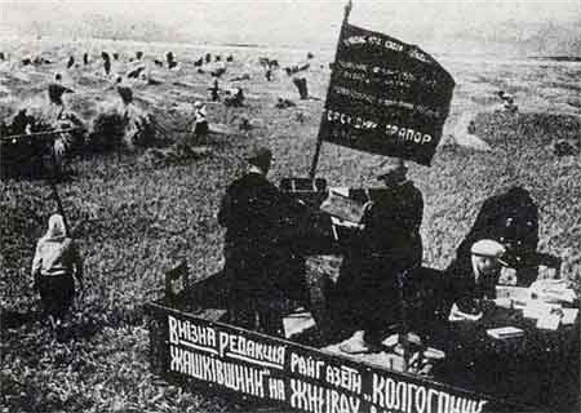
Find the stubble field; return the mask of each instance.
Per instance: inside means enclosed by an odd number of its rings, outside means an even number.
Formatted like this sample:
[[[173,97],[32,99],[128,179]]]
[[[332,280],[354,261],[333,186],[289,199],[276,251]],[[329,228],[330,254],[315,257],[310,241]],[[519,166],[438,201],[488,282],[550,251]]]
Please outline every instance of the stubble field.
[[[134,412],[231,411],[242,407],[236,403],[220,398],[191,393],[165,384],[150,373],[148,361],[148,336],[142,304],[160,295],[163,272],[185,257],[194,277],[205,277],[221,269],[222,230],[215,219],[218,206],[227,184],[242,172],[242,154],[257,141],[272,147],[276,160],[270,177],[275,183],[288,176],[307,176],[329,76],[328,64],[333,52],[310,50],[316,55],[307,74],[311,94],[322,100],[299,101],[294,87],[282,70],[275,71],[273,82],[267,82],[257,59],[262,55],[278,59],[282,67],[304,61],[307,50],[272,50],[248,48],[197,47],[98,41],[86,42],[12,42],[9,62],[0,62],[0,113],[4,119],[28,100],[45,99],[46,87],[56,71],[62,72],[65,83],[76,90],[66,103],[90,125],[100,103],[119,99],[111,86],[114,78],[102,75],[100,51],[120,52],[120,61],[113,64],[113,71],[124,74],[130,66],[128,59],[141,49],[157,84],[133,83],[137,104],[152,113],[173,139],[182,135],[192,119],[192,102],[207,98],[212,79],[209,73],[197,73],[193,62],[205,53],[234,55],[220,86],[242,86],[247,96],[244,108],[228,108],[220,103],[208,103],[208,120],[223,133],[210,135],[208,156],[176,162],[155,163],[147,152],[92,155],[74,160],[72,178],[59,184],[59,191],[86,263],[86,291],[76,306],[67,331],[58,337],[40,321],[31,321],[10,329],[3,320],[0,358],[1,411]],[[488,153],[455,145],[446,137],[429,168],[410,163],[410,176],[423,193],[425,206],[422,228],[425,265],[443,269],[448,264],[485,198],[518,183],[529,190],[540,208],[540,250],[563,257],[562,276],[574,281],[579,292],[581,281],[581,154],[559,157],[553,154],[553,143],[560,138],[579,144],[581,139],[580,63],[443,56],[439,60],[452,74],[457,84],[445,136],[465,133],[461,122],[468,115],[475,120],[477,135],[493,147]],[[36,241],[44,231],[49,215],[56,209],[46,180],[5,179],[1,182],[0,215],[0,303],[3,314],[31,314],[39,308],[38,296],[30,288],[30,266]],[[334,186],[376,186],[375,174],[385,158],[324,144],[317,174]],[[521,110],[515,115],[492,112],[499,88],[513,94]],[[168,49],[173,51],[181,65],[171,70],[152,65],[154,57],[161,60]],[[19,58],[31,53],[49,58],[53,64],[22,66]],[[66,69],[67,58],[73,53],[79,62],[84,51],[91,54],[91,64]],[[278,97],[292,99],[298,106],[285,109],[274,108]],[[238,129],[242,118],[247,118],[252,126],[250,132]],[[232,83],[227,80],[247,72],[251,79]]]

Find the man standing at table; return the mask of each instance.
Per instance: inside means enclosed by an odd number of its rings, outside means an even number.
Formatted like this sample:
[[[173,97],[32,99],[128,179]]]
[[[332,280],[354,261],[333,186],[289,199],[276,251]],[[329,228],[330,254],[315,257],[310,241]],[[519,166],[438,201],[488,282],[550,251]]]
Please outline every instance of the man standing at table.
[[[351,339],[341,344],[340,349],[347,353],[364,353],[374,351],[380,344],[389,326],[403,322],[403,298],[401,294],[407,274],[420,267],[422,258],[422,243],[419,231],[423,214],[423,198],[421,193],[407,177],[407,169],[401,160],[398,165],[379,175],[378,179],[383,181],[386,186],[385,190],[373,197],[361,220],[362,230],[358,238],[344,257],[336,289],[334,312],[341,312],[347,317],[343,319],[343,324],[356,329]]]
[[[229,284],[229,314],[231,322],[236,325],[274,335],[283,336],[282,313],[282,304],[289,294],[289,286],[300,289],[301,280],[304,283],[304,259],[296,253],[295,244],[300,237],[300,224],[302,207],[284,194],[266,178],[272,162],[272,152],[266,148],[260,147],[253,150],[248,159],[248,172],[229,186],[222,201],[218,217],[219,223],[227,229],[224,248],[225,262],[225,270]]]

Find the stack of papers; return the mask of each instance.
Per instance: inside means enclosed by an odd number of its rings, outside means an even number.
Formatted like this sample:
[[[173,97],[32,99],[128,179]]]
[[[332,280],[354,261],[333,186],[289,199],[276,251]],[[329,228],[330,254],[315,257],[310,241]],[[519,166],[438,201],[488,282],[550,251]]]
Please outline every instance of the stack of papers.
[[[548,303],[538,300],[528,300],[525,307],[523,309],[523,317],[537,320],[536,327],[540,329],[553,330],[557,330],[560,325],[571,325],[575,323],[578,317],[579,309],[577,308],[564,308],[559,304],[554,304]]]
[[[549,279],[545,280],[540,280],[536,281],[529,287],[532,297],[550,303],[565,303],[572,304],[577,297],[573,289],[569,287],[569,282],[566,280],[558,280]]]
[[[537,319],[548,316],[550,313],[555,313],[563,308],[557,304],[550,304],[539,300],[535,300],[531,299],[526,301],[523,310],[523,317],[531,319]]]
[[[564,308],[563,307],[562,312],[561,324],[566,325],[571,325],[575,323],[577,319],[579,311],[579,309],[577,308]]]
[[[364,202],[359,202],[349,197],[349,188],[330,188],[328,196],[322,204],[320,208],[321,210],[330,214],[344,221],[356,223],[360,222],[361,218],[363,217],[365,204]]]
[[[524,336],[524,332],[522,329],[511,326],[506,326],[508,327],[503,327],[491,329],[487,330],[487,334],[492,337],[496,339],[507,339]]]
[[[521,301],[529,299],[531,295],[529,288],[523,287],[510,286],[500,285],[495,286],[496,292],[496,298],[507,298],[511,299],[515,301]]]

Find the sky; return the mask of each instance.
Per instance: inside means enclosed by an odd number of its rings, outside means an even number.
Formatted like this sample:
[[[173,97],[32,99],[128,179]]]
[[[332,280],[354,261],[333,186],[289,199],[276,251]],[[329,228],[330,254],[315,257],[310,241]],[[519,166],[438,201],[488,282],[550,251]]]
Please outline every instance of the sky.
[[[141,40],[184,41],[194,43],[235,43],[302,47],[306,45],[328,46],[335,42],[342,17],[345,0],[171,0],[167,1],[149,0],[43,0],[0,0],[1,35],[23,34],[68,37],[99,37],[132,38]],[[463,43],[467,47],[476,43],[482,47],[523,45],[528,48],[539,48],[581,55],[581,0],[405,0],[354,0],[349,22],[369,29],[381,31],[411,43],[432,44],[444,49]]]

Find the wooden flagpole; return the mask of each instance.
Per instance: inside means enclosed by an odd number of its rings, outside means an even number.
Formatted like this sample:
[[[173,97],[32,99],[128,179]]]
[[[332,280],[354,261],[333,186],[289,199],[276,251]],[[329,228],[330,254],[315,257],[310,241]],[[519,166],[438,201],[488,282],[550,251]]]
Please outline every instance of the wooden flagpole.
[[[309,179],[314,180],[320,154],[321,147],[323,142],[322,137],[321,126],[318,133],[317,140],[314,157],[313,157],[309,174]],[[347,4],[345,6],[344,10],[344,14],[339,36],[339,40],[341,39],[344,28],[348,21],[349,16],[352,8],[352,1],[348,0]],[[321,125],[323,122],[323,118],[325,115],[324,110],[321,119]],[[331,82],[329,85],[327,92],[327,96],[328,96],[330,89]],[[333,60],[334,62],[336,59],[336,52]],[[338,49],[339,45],[338,43],[337,47]]]

